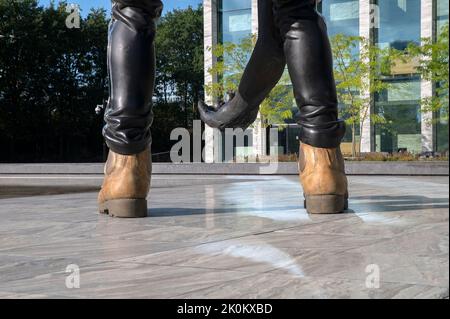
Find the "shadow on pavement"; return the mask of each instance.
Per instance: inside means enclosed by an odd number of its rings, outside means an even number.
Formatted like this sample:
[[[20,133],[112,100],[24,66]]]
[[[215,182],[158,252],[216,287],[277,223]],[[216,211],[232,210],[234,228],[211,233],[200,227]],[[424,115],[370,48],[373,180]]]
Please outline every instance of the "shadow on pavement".
[[[431,198],[424,196],[415,196],[411,195],[403,196],[396,196],[376,195],[374,196],[355,196],[350,199],[350,206],[358,212],[361,213],[366,211],[373,212],[385,212],[408,211],[415,211],[425,209],[449,209],[449,198]],[[357,203],[353,202],[357,201]]]
[[[95,192],[99,191],[99,187],[91,186],[13,186],[7,185],[9,186],[0,186],[0,199],[37,196],[53,195],[70,194],[82,193],[91,192]]]

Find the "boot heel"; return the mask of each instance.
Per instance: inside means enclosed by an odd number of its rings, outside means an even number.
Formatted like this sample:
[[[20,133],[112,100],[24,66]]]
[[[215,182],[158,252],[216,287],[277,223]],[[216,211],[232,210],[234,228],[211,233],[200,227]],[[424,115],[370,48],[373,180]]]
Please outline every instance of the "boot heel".
[[[309,196],[305,196],[305,207],[309,214],[332,214],[343,213],[348,207],[348,200],[345,196],[335,195],[313,195]]]
[[[140,218],[147,217],[147,201],[144,199],[120,199],[114,200],[107,201],[102,204],[100,204],[99,208],[101,214],[107,214],[112,217],[123,218]]]

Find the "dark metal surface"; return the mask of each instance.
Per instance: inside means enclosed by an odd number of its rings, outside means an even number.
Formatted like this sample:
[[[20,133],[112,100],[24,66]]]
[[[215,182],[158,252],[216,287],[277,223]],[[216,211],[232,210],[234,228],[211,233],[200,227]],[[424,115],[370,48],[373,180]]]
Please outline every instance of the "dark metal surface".
[[[113,19],[110,26],[108,50],[108,67],[110,79],[110,98],[108,107],[105,113],[105,119],[104,136],[108,147],[117,153],[128,155],[140,153],[151,144],[151,135],[150,128],[153,120],[152,105],[152,99],[155,77],[155,61],[154,40],[156,32],[155,19],[160,16],[162,8],[162,2],[158,0],[115,0],[113,7]]]

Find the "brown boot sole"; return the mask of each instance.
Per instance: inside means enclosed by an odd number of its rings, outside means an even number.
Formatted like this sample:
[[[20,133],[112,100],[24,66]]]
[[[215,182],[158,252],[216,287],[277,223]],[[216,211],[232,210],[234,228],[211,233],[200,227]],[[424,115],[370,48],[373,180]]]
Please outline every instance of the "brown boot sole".
[[[309,196],[305,196],[305,200],[304,204],[305,208],[309,214],[333,214],[342,213],[346,210],[348,210],[348,200],[345,196],[335,195],[311,195]]]
[[[101,214],[106,214],[112,217],[121,218],[140,218],[147,217],[147,201],[144,199],[120,199],[116,200],[112,200],[99,204],[99,210]]]

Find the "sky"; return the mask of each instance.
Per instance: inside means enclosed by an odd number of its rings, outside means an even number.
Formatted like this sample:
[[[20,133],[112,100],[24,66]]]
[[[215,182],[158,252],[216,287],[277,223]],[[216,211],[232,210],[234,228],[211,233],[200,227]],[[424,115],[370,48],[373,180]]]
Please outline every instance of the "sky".
[[[79,4],[82,10],[83,14],[87,14],[90,8],[95,7],[93,8],[103,7],[109,9],[111,5],[111,0],[69,0],[66,2],[70,3]],[[163,14],[174,9],[178,9],[187,8],[189,5],[195,7],[203,1],[201,0],[162,0],[164,4],[164,10]],[[40,3],[47,6],[50,2],[50,0],[39,0]],[[54,2],[58,2],[57,0]]]

